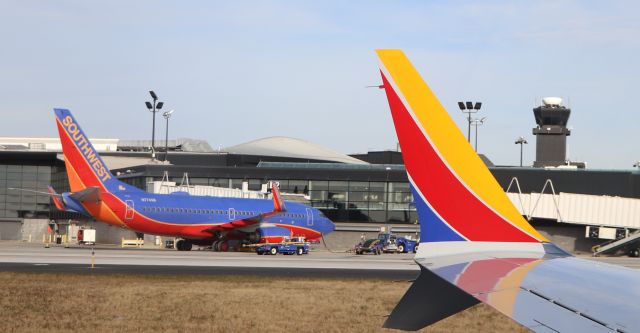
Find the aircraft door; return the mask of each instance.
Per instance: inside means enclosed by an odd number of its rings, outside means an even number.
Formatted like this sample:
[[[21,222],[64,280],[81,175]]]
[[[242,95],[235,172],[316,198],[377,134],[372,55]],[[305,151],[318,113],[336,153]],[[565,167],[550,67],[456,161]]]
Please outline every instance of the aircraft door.
[[[134,204],[133,200],[125,200],[126,207],[125,208],[125,221],[129,221],[133,219],[134,215]]]
[[[309,226],[313,226],[313,222],[314,216],[313,218],[313,213],[312,209],[308,208],[306,209],[307,217],[307,225]]]
[[[234,208],[229,208],[229,219],[231,220],[235,220],[235,217],[236,213]]]

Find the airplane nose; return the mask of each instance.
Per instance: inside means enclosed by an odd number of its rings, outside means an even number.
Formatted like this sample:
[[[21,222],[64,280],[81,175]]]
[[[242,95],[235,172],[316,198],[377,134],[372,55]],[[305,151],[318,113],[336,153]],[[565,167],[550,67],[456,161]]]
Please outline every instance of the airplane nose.
[[[323,234],[327,234],[335,230],[335,224],[330,220],[325,218],[323,222],[324,226]]]

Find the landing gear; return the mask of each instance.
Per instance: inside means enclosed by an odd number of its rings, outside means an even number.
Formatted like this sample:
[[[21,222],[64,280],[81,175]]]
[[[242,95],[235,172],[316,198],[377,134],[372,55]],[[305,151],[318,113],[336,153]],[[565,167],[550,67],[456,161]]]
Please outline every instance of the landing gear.
[[[633,248],[628,250],[628,256],[631,257],[640,257],[640,249],[636,248]]]
[[[176,242],[176,249],[179,251],[191,251],[192,247],[192,243],[191,242],[187,240],[181,239]]]

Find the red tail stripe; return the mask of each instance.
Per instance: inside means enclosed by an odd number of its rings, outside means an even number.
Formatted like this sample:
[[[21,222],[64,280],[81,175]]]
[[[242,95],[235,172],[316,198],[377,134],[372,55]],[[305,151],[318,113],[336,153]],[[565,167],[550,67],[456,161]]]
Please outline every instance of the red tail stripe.
[[[397,135],[403,149],[403,156],[406,167],[417,188],[429,203],[446,222],[458,232],[471,241],[538,242],[534,238],[510,224],[480,201],[456,178],[444,163],[424,135],[382,72],[381,73],[395,124]]]
[[[59,120],[56,121],[65,158],[65,163],[71,163],[74,167],[74,169],[86,187],[99,186],[101,190],[105,191],[104,185],[95,174],[92,170],[90,166],[64,129]],[[82,163],[84,164],[84,166],[78,165]]]

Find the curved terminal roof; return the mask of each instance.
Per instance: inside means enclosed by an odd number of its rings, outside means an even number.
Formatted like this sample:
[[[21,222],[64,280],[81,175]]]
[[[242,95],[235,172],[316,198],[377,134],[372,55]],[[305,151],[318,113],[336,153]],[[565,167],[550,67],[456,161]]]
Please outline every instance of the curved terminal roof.
[[[256,140],[223,149],[228,153],[282,157],[327,161],[351,164],[369,164],[365,162],[314,143],[304,140],[287,137],[276,136]]]

